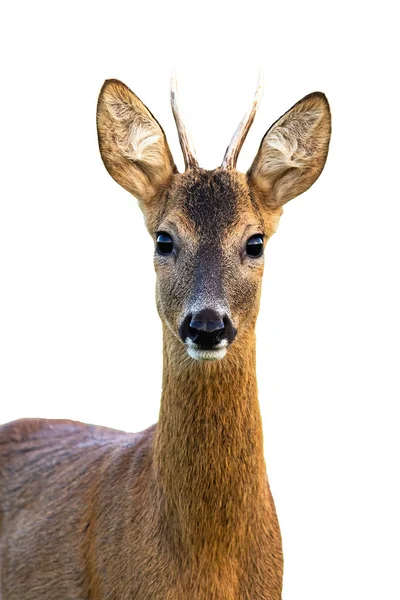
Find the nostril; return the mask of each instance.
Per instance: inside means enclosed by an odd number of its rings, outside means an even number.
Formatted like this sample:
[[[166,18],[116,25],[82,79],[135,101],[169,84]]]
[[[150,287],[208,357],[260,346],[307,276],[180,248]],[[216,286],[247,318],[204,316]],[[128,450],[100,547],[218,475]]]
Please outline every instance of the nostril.
[[[225,337],[227,340],[229,344],[231,344],[236,336],[237,332],[237,330],[234,326],[230,318],[226,315],[224,318],[224,327],[225,325],[224,333]]]
[[[190,325],[192,324],[189,324],[188,333],[189,334],[188,337],[190,338],[192,342],[196,343],[198,341],[199,337],[199,331],[195,328]]]
[[[191,341],[200,345],[210,347],[216,345],[221,342],[224,337],[225,328],[222,322],[222,327],[218,326],[218,328],[215,327],[213,323],[211,323],[209,328],[205,327],[203,322],[200,322],[200,327],[198,322],[194,322],[195,326],[192,325],[193,321],[189,325],[189,337]]]
[[[184,319],[179,329],[179,334],[181,339],[185,344],[188,338],[194,341],[193,338],[196,332],[192,331],[191,330],[190,325],[192,318],[192,314],[188,314]]]

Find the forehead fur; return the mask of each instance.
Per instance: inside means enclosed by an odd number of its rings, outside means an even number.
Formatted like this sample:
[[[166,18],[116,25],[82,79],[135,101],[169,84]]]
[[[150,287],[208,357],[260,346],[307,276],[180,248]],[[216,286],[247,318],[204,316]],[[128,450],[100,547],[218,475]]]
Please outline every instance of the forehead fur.
[[[193,169],[176,176],[174,183],[169,192],[164,212],[165,213],[178,211],[184,220],[194,225],[196,229],[204,233],[211,233],[216,234],[220,228],[233,226],[242,219],[248,217],[252,214],[262,222],[262,213],[257,201],[252,194],[245,175],[236,171],[218,169],[210,171],[201,169]]]

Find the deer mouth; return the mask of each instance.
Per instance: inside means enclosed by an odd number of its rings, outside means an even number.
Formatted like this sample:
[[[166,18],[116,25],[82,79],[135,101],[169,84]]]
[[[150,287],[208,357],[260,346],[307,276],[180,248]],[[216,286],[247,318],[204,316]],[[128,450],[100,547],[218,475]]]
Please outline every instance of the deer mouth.
[[[222,340],[219,344],[211,348],[203,348],[188,338],[187,338],[186,342],[187,348],[187,352],[190,357],[196,360],[203,361],[213,361],[220,360],[226,356],[228,343],[226,339]]]

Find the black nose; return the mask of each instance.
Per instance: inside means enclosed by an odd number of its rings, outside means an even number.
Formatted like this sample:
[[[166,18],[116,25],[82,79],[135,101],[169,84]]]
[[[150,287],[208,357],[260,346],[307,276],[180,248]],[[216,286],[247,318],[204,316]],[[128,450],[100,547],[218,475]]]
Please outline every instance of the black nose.
[[[193,315],[189,314],[184,320],[179,331],[182,341],[186,342],[188,338],[202,349],[209,349],[217,345],[224,340],[231,344],[236,334],[236,331],[230,319],[227,315],[222,316],[215,311],[211,309],[206,308]]]

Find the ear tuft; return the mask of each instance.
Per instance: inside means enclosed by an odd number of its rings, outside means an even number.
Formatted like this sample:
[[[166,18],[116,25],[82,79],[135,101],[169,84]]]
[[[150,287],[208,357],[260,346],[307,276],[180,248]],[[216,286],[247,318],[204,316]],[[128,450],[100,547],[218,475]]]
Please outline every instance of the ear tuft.
[[[107,80],[104,84],[100,93],[97,112],[97,122],[100,151],[105,165],[110,174],[116,181],[140,200],[145,203],[153,198],[168,186],[176,169],[162,128],[147,108],[133,92],[119,80]]]
[[[250,183],[261,192],[268,204],[272,206],[280,206],[305,191],[313,184],[320,174],[325,163],[329,145],[331,126],[329,105],[324,94],[317,92],[305,97],[280,118],[268,131],[262,140],[259,150],[251,168],[248,173]]]

